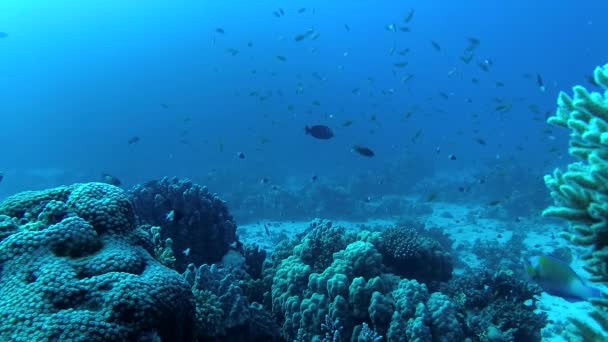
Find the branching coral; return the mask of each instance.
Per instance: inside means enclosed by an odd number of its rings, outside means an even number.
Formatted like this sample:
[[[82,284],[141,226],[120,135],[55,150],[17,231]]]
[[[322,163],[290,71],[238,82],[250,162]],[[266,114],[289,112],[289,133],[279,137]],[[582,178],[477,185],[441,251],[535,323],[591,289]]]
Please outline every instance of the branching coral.
[[[587,259],[587,268],[597,281],[608,282],[608,65],[596,68],[594,72],[594,80],[606,93],[589,92],[582,86],[573,87],[574,97],[569,97],[564,91],[559,94],[557,113],[548,119],[548,123],[570,129],[570,144],[569,153],[582,161],[570,164],[566,172],[556,169],[552,175],[545,176],[545,183],[551,192],[555,205],[546,209],[542,215],[564,218],[570,222],[573,232],[563,235],[575,244],[591,247],[591,252]]]
[[[129,192],[131,200],[141,224],[146,224],[162,227],[161,235],[163,240],[170,238],[173,244],[176,270],[183,272],[189,263],[200,264],[214,262],[219,262],[237,240],[236,235],[236,224],[229,213],[225,202],[220,199],[216,194],[211,194],[206,187],[195,184],[187,179],[170,178],[166,177],[160,180],[148,182],[142,185],[137,185]]]
[[[581,161],[569,164],[565,172],[557,169],[550,175],[545,175],[545,182],[554,201],[554,205],[544,210],[543,215],[562,218],[568,221],[571,226],[571,231],[561,234],[574,244],[588,248],[589,253],[583,257],[587,260],[585,268],[593,275],[593,280],[608,284],[608,64],[594,69],[593,80],[605,93],[589,92],[582,86],[574,86],[572,98],[562,91],[559,95],[557,113],[548,119],[548,123],[570,129],[569,153]],[[604,299],[595,302],[599,307],[595,315],[597,322],[608,322],[605,318],[608,304]],[[575,319],[574,324],[579,327],[579,333],[589,335],[594,329]],[[607,335],[606,323],[601,331],[595,331],[598,336]]]

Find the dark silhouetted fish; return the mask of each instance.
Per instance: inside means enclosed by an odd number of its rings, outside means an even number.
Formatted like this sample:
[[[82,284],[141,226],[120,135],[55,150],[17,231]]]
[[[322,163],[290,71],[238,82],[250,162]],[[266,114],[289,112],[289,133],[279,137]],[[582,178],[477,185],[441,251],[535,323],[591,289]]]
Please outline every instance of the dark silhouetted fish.
[[[431,41],[431,44],[436,51],[440,51],[441,49],[441,48],[440,44],[435,41]]]
[[[267,225],[265,223],[263,224],[265,231],[266,235],[269,236],[270,236],[270,233]]]
[[[542,78],[540,74],[537,74],[537,83],[541,92],[544,92],[545,90],[545,86]]]
[[[128,144],[131,145],[139,142],[140,140],[141,139],[137,136],[135,136],[131,137],[128,141]]]
[[[354,145],[356,146],[353,146],[352,150],[360,155],[367,157],[371,157],[375,156],[375,153],[370,148],[358,145]]]
[[[415,13],[415,9],[412,8],[408,14],[404,19],[405,24],[406,23],[409,23],[413,18]]]
[[[317,139],[326,140],[330,139],[334,137],[334,133],[333,132],[328,126],[322,125],[316,125],[312,126],[306,126],[305,129],[305,134],[310,135],[315,138]]]
[[[115,186],[119,186],[121,185],[121,181],[116,177],[106,173],[102,173],[102,177],[101,181],[104,183],[110,184]]]

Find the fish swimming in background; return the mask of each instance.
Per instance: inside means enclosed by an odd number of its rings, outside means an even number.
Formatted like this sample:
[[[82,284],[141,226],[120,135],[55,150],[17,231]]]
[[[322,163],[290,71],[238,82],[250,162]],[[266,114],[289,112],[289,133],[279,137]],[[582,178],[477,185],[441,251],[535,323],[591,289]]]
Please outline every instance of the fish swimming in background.
[[[4,176],[3,172],[0,172],[0,182],[2,182]]]
[[[431,40],[431,44],[436,51],[440,51],[441,49],[441,48],[440,44],[435,41]]]
[[[135,136],[131,137],[128,141],[128,144],[131,145],[139,142],[140,140],[141,139],[137,136]]]
[[[6,38],[8,37],[8,33],[4,32],[0,32],[0,38]]]
[[[587,285],[584,280],[571,269],[569,265],[555,258],[548,256],[534,256],[526,259],[526,270],[531,279],[537,283],[544,291],[552,295],[558,296],[570,301],[583,301],[592,298],[597,298],[601,297],[601,290]]]
[[[537,74],[537,83],[541,92],[544,92],[546,89],[542,78],[540,74]]]
[[[121,181],[118,178],[106,173],[102,173],[102,177],[101,182],[109,184],[116,186],[120,186],[121,185]]]
[[[415,13],[415,9],[412,8],[404,19],[405,24],[406,23],[409,23],[413,18]]]
[[[353,151],[359,154],[359,155],[371,158],[371,157],[375,156],[375,155],[374,151],[367,147],[362,146],[358,145],[354,145],[356,146],[353,146],[352,151]]]
[[[305,134],[310,135],[315,138],[317,139],[326,140],[331,139],[334,135],[332,130],[328,126],[322,125],[316,125],[312,126],[305,126]]]

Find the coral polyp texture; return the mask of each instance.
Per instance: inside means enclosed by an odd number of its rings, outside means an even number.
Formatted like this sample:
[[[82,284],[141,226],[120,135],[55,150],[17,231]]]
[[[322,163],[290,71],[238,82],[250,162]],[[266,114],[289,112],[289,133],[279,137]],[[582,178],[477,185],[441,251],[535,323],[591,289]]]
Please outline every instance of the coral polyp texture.
[[[543,211],[543,215],[563,218],[570,222],[573,231],[562,234],[575,244],[592,248],[587,257],[586,268],[594,276],[594,280],[608,282],[608,65],[596,68],[594,72],[594,81],[605,93],[589,92],[582,86],[574,86],[572,97],[563,92],[559,93],[557,113],[547,120],[551,124],[567,128],[571,131],[569,153],[574,156],[581,160],[570,164],[565,172],[557,169],[550,175],[545,176],[545,182],[550,191],[555,204]]]
[[[451,264],[440,271],[422,268],[413,274],[429,282],[429,286],[421,281],[402,275],[409,272],[390,273],[396,269],[390,256],[398,250],[413,250],[404,261],[418,266],[425,262],[436,262],[426,250],[448,254],[439,249],[436,241],[414,234],[409,229],[397,229],[386,233],[363,231],[356,236],[345,234],[343,229],[325,221],[314,220],[295,248],[293,254],[276,265],[271,286],[271,309],[279,324],[282,339],[292,341],[378,341],[382,335],[388,341],[462,341],[468,338],[472,341],[488,341],[481,336],[492,328],[497,341],[540,341],[540,330],[546,323],[545,316],[534,314],[534,308],[525,305],[524,301],[532,299],[537,292],[526,290],[523,282],[516,282],[510,277],[481,278],[477,273],[468,279],[457,278],[444,286],[446,290],[434,293],[431,286],[451,277]],[[466,292],[474,279],[480,286],[473,291]],[[513,284],[502,292],[507,283]]]
[[[0,262],[2,266],[0,277],[0,341],[80,341],[191,340],[193,336],[195,311],[190,285],[177,273],[163,266],[152,257],[153,247],[143,231],[136,226],[134,212],[126,193],[118,187],[100,183],[87,183],[61,187],[43,191],[20,193],[9,198],[0,205]]]
[[[236,232],[236,224],[229,213],[226,203],[215,194],[210,193],[206,187],[198,185],[187,179],[165,177],[158,181],[151,181],[144,184],[135,186],[129,193],[140,223],[163,227],[160,233],[162,240],[171,239],[175,259],[175,268],[182,273],[190,263],[199,264],[219,262],[222,258],[237,241]]]

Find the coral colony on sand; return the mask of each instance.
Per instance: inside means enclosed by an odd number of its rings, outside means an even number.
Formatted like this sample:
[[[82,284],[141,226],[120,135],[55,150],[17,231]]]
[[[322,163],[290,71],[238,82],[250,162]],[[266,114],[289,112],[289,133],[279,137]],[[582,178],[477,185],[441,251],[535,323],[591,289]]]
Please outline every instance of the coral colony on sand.
[[[0,257],[2,264],[0,283],[0,340],[103,341],[113,340],[220,341],[381,341],[484,341],[493,340],[540,341],[540,329],[547,323],[546,315],[535,313],[533,306],[523,304],[539,294],[538,289],[516,278],[508,271],[472,271],[465,276],[452,276],[452,254],[423,231],[400,226],[383,231],[348,232],[328,221],[314,220],[304,232],[293,239],[279,243],[271,257],[255,246],[230,243],[236,228],[223,202],[188,180],[164,179],[135,189],[128,193],[113,185],[98,183],[77,184],[43,191],[26,192],[9,197],[0,207]],[[180,263],[168,263],[163,259],[180,252],[172,250],[185,230],[194,236],[215,241],[215,250],[197,252],[198,245],[191,243],[192,255],[208,259],[200,264],[189,263],[181,275],[166,265],[179,269]],[[165,221],[163,213],[182,209],[185,225]],[[225,251],[221,261],[217,263],[217,251]]]
[[[545,176],[545,182],[554,200],[554,206],[547,208],[542,215],[563,218],[571,224],[571,230],[561,234],[575,245],[585,247],[589,253],[585,256],[586,264],[585,268],[593,275],[593,281],[608,283],[608,64],[596,68],[593,75],[594,81],[605,93],[589,92],[582,86],[574,86],[572,98],[562,91],[559,95],[557,113],[547,120],[551,124],[567,128],[571,131],[569,153],[581,160],[570,164],[565,172],[557,168],[552,175]],[[594,300],[598,308],[593,316],[604,327],[608,327],[608,303],[604,300]],[[578,320],[574,322],[588,338],[601,340],[607,338],[606,331],[592,331],[592,328]]]
[[[457,256],[446,236],[406,222],[389,228],[350,230],[326,220],[314,219],[303,232],[274,244],[270,254],[255,244],[242,244],[236,233],[236,225],[224,200],[186,179],[165,178],[124,190],[112,184],[87,183],[16,194],[0,204],[0,341],[392,341],[541,341],[541,329],[548,323],[547,314],[536,311],[535,303],[541,289],[518,277],[512,267],[517,262],[490,262],[486,268],[467,268],[463,275],[453,272]],[[571,129],[570,153],[582,160],[544,178],[555,203],[542,214],[564,218],[573,226],[564,236],[574,244],[589,249],[586,267],[596,281],[608,283],[608,64],[595,70],[594,79],[607,93],[590,93],[577,85],[573,99],[561,92],[558,111],[548,122]],[[594,326],[577,319],[573,322],[576,330],[569,340],[601,341],[607,339],[602,327],[608,327],[608,300],[592,299],[598,309],[591,315],[599,323]]]

